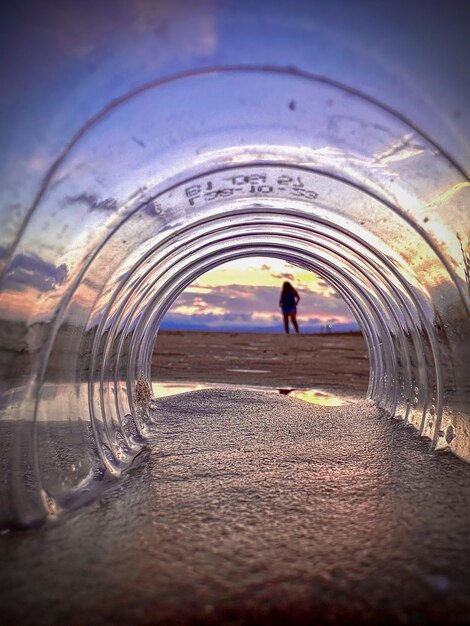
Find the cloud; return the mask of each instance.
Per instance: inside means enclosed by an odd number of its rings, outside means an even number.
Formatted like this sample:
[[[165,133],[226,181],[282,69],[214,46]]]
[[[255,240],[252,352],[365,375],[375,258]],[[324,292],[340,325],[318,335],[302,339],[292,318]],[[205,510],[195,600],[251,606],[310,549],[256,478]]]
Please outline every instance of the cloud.
[[[24,291],[31,287],[42,293],[48,292],[54,290],[56,286],[60,285],[65,282],[68,276],[68,269],[66,264],[62,264],[57,266],[42,259],[35,253],[21,253],[14,256],[7,273],[5,283],[5,289],[12,291]]]
[[[112,212],[117,211],[117,204],[116,200],[112,198],[108,198],[101,200],[94,194],[89,194],[83,193],[76,196],[68,196],[66,200],[68,204],[83,204],[87,206],[91,212],[95,211]]]
[[[205,327],[217,329],[240,327],[251,329],[256,327],[269,328],[278,328],[282,321],[278,303],[281,290],[277,287],[265,286],[226,285],[210,288],[205,288],[203,292],[189,288],[180,295],[169,310],[165,318],[163,328],[201,328]],[[304,327],[319,328],[327,324],[357,326],[345,302],[340,298],[325,297],[322,294],[305,290],[300,292],[301,300],[298,307],[298,319]]]
[[[243,329],[251,328],[254,322],[252,314],[245,314],[227,313],[216,315],[212,313],[204,314],[194,314],[190,316],[173,313],[166,316],[162,324],[162,328],[209,329],[224,329],[237,327]],[[271,323],[265,326],[270,327]]]
[[[162,329],[194,330],[231,331],[282,332],[283,324],[279,315],[262,316],[258,314],[237,314],[229,313],[221,316],[215,315],[197,315],[189,316],[167,315],[161,325]],[[326,332],[327,324],[319,318],[314,317],[300,320],[300,327],[302,332]],[[334,323],[331,330],[338,332],[349,332],[359,330],[358,324],[354,321]]]
[[[295,280],[295,276],[291,273],[286,272],[282,272],[277,274],[273,273],[271,275],[273,278],[281,280],[288,280],[293,281]]]

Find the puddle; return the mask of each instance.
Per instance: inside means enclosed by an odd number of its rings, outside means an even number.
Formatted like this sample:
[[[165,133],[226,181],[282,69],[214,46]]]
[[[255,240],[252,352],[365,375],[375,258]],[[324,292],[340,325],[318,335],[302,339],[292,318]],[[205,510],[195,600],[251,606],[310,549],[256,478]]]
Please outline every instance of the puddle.
[[[274,388],[258,386],[243,386],[245,389],[285,395],[310,403],[323,406],[341,406],[356,402],[357,398],[336,395],[332,393],[318,389],[310,389],[306,390],[291,388]],[[172,382],[168,383],[152,383],[153,393],[155,398],[162,398],[198,390],[214,388],[233,388],[240,389],[240,385],[227,384],[223,383],[213,383]],[[258,372],[262,370],[231,370],[230,371]]]
[[[198,390],[210,388],[208,387],[212,386],[204,383],[153,383],[152,386],[153,394],[155,398],[162,398],[185,393]]]
[[[251,373],[270,373],[270,370],[260,369],[251,369],[235,368],[233,369],[226,369],[226,371],[232,372]]]
[[[354,399],[335,395],[334,394],[317,389],[302,390],[285,388],[278,389],[280,394],[296,398],[313,404],[325,406],[342,406],[355,401]]]

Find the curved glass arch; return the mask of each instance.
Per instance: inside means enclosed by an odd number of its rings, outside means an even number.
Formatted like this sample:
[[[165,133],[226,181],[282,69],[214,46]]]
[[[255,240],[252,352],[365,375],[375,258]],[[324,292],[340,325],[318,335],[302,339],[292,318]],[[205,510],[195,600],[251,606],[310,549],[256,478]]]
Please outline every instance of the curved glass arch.
[[[372,369],[369,396],[390,415],[397,415],[418,428],[437,448],[448,447],[464,458],[470,458],[468,431],[470,389],[463,373],[468,346],[468,261],[462,245],[468,224],[467,201],[470,185],[463,172],[437,145],[401,116],[355,90],[305,72],[273,67],[230,66],[190,72],[148,83],[110,103],[75,134],[46,174],[28,215],[7,254],[0,303],[7,331],[24,350],[13,365],[5,359],[2,418],[11,426],[13,439],[5,523],[29,524],[51,517],[83,500],[104,477],[120,475],[140,451],[152,421],[138,412],[134,394],[140,375],[149,376],[149,361],[159,321],[171,302],[194,277],[225,260],[262,252],[299,263],[329,279],[355,312],[366,337]]]

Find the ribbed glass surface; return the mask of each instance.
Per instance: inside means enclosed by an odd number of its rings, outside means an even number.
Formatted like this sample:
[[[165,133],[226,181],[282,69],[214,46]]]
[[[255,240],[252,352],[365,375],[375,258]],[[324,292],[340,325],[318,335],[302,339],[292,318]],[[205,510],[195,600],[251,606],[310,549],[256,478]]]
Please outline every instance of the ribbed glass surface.
[[[141,450],[152,427],[152,415],[136,399],[136,390],[145,394],[153,349],[161,319],[175,298],[203,272],[233,259],[250,256],[278,257],[315,272],[335,287],[355,314],[366,340],[371,368],[368,395],[385,413],[412,425],[437,448],[448,447],[461,457],[470,460],[469,311],[468,202],[470,186],[462,170],[427,136],[384,104],[337,83],[290,67],[221,64],[150,81],[109,103],[74,133],[48,168],[27,213],[14,225],[10,219],[0,293],[3,313],[1,340],[2,523],[8,526],[36,524],[93,496],[97,487],[123,471]],[[8,315],[22,298],[23,318]]]

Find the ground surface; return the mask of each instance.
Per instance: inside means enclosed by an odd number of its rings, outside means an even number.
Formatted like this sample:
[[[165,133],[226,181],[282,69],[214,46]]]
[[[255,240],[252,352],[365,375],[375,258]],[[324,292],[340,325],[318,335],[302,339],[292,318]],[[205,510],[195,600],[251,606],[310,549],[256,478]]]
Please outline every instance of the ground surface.
[[[469,539],[470,467],[450,454],[430,452],[428,443],[400,423],[386,419],[367,401],[336,407],[318,406],[278,394],[242,389],[204,390],[158,400],[155,404],[152,442],[141,463],[103,497],[52,527],[0,536],[0,611],[2,624],[82,625],[129,624],[189,625],[340,624],[470,624],[470,544]],[[328,379],[318,367],[316,385],[325,385]],[[282,378],[280,369],[278,380],[297,387],[295,380]],[[280,336],[279,341],[299,340]]]
[[[153,379],[163,381],[180,381],[225,382],[246,385],[301,388],[316,387],[335,390],[340,388],[364,394],[367,389],[369,370],[366,347],[361,334],[304,335],[261,333],[230,333],[163,331],[158,335],[152,365]]]

